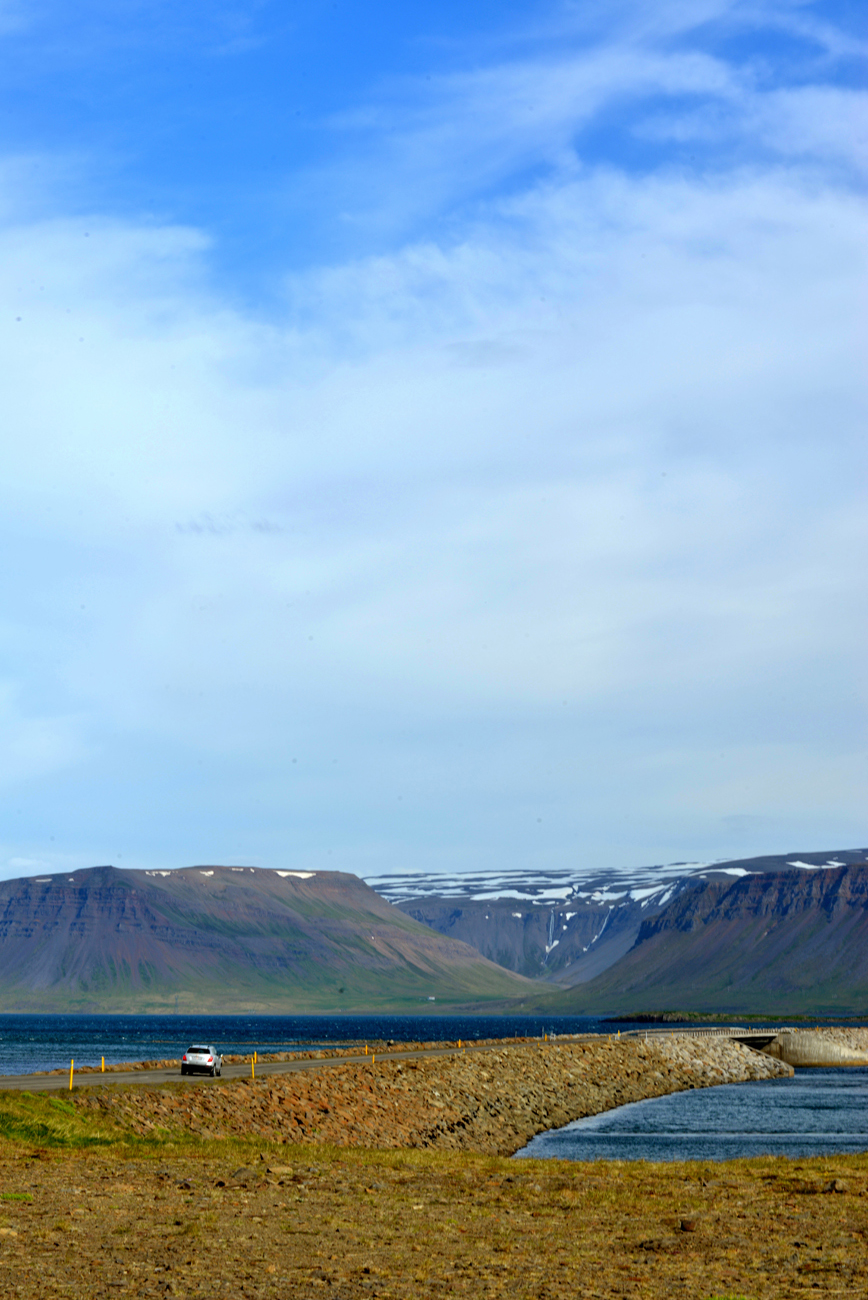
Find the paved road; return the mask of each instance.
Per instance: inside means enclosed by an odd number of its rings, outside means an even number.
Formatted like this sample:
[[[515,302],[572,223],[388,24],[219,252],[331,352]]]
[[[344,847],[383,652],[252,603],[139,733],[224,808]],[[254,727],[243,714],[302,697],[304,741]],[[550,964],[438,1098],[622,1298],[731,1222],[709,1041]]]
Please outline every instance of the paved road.
[[[93,1073],[75,1073],[74,1087],[124,1086],[151,1086],[174,1082],[189,1086],[214,1086],[220,1083],[207,1076],[181,1076],[179,1064],[176,1068],[141,1071]],[[323,1069],[339,1065],[371,1063],[372,1057],[359,1053],[324,1058],[263,1062],[255,1064],[255,1078],[261,1078],[272,1075]],[[0,1076],[0,1090],[24,1090],[32,1092],[69,1090],[69,1072],[58,1075],[37,1074],[17,1076]],[[475,1052],[499,1050],[504,1044],[470,1044],[465,1047],[435,1047],[404,1051],[394,1050],[375,1053],[378,1060],[399,1060],[452,1054],[461,1051]],[[747,1031],[728,1028],[710,1031],[716,1036],[730,1036],[759,1047],[774,1037],[774,1032]],[[709,1030],[628,1030],[622,1037],[675,1036],[706,1037]],[[228,1064],[223,1067],[222,1080],[251,1078],[250,1061],[242,1064]],[[572,1043],[596,1039],[605,1035],[559,1036],[557,1042]]]
[[[172,1082],[194,1087],[219,1085],[220,1081],[205,1075],[181,1076],[179,1064],[176,1068],[119,1072],[75,1073],[73,1079],[74,1087],[117,1086],[151,1086]],[[321,1069],[339,1065],[372,1063],[372,1056],[360,1053],[321,1058],[257,1063],[254,1068],[257,1079],[273,1075]],[[0,1076],[0,1090],[44,1091],[69,1090],[69,1073],[58,1075],[39,1074],[16,1076]],[[399,1060],[453,1054],[462,1051],[472,1052],[498,1050],[499,1044],[484,1045],[468,1044],[466,1048],[442,1047],[376,1053],[376,1060]],[[250,1061],[242,1064],[228,1064],[223,1066],[222,1079],[226,1080],[251,1077]]]

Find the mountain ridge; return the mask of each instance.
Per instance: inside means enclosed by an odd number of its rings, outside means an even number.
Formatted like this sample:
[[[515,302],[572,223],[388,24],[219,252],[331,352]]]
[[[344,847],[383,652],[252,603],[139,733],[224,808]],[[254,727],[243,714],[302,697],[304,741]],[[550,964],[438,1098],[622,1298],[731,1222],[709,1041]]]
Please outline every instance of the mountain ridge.
[[[700,879],[685,887],[664,909],[642,921],[634,945],[606,970],[587,982],[565,991],[524,1001],[523,1007],[563,1013],[656,1012],[671,1010],[735,1013],[858,1015],[868,1011],[868,861],[811,873],[795,870],[751,873],[730,882]]]
[[[368,877],[370,883],[411,917],[443,934],[473,945],[486,957],[520,974],[570,987],[593,980],[622,959],[635,944],[645,919],[659,914],[697,881],[726,881],[783,870],[810,875],[866,860],[865,848],[832,851],[804,851],[703,863],[677,863],[618,871],[591,870],[585,873],[570,870],[485,872],[458,878],[445,873],[410,873],[388,878]]]
[[[519,995],[528,988],[526,981],[485,960],[475,949],[416,924],[356,877],[342,872],[291,872],[214,865],[152,871],[100,867],[0,883],[0,1005],[5,1011],[329,1010],[428,1006],[428,1001],[458,1003]]]

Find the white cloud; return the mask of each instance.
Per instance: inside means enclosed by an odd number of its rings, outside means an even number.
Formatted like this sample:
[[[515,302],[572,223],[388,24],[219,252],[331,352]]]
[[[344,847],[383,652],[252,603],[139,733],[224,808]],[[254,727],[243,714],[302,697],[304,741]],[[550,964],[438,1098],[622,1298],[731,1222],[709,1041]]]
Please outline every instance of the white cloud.
[[[66,837],[64,851],[153,863],[228,860],[309,867],[484,866],[486,858],[571,865],[580,844],[605,862],[727,853],[748,824],[767,850],[790,823],[845,843],[861,812],[855,769],[864,515],[858,468],[866,416],[859,332],[865,289],[864,200],[850,180],[849,96],[823,89],[758,94],[739,70],[705,54],[648,52],[633,37],[624,49],[499,68],[442,82],[435,102],[379,153],[421,211],[458,202],[478,181],[542,159],[548,170],[456,218],[450,237],[424,237],[286,278],[283,316],[244,310],[215,284],[207,234],[182,227],[96,217],[37,219],[10,206],[0,233],[0,329],[7,428],[0,524],[11,543],[2,637],[10,686],[3,702],[7,751],[0,771],[36,827],[45,804]],[[677,95],[705,92],[779,155],[691,172],[671,163],[644,174],[566,159],[574,131],[620,97],[643,97],[653,85]],[[34,830],[9,855],[55,861]]]
[[[863,175],[868,164],[868,95],[852,89],[809,86],[796,89],[767,90],[760,94],[746,87],[740,95],[678,112],[653,113],[634,128],[640,137],[653,140],[703,143],[748,143],[751,154],[763,148],[778,156],[810,160],[828,170],[838,164]]]

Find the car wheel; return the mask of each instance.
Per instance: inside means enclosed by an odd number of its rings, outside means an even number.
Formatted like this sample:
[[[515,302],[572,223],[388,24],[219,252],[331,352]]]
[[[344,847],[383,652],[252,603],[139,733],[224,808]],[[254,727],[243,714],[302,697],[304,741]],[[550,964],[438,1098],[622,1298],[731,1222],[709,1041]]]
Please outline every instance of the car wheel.
[[[181,1065],[181,1075],[184,1076],[187,1074],[187,1070],[185,1066]]]
[[[216,1076],[216,1067],[212,1066],[210,1070],[210,1075],[212,1078]]]

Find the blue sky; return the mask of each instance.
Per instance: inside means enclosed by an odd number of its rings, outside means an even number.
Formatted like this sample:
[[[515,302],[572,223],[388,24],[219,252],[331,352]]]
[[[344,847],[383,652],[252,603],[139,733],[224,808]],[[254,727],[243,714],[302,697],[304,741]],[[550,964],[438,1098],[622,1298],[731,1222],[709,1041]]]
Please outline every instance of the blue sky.
[[[0,591],[0,876],[88,865],[175,866],[208,861],[357,871],[618,866],[865,844],[865,475],[866,25],[857,5],[763,0],[491,4],[294,3],[0,3],[0,352],[4,391]]]

